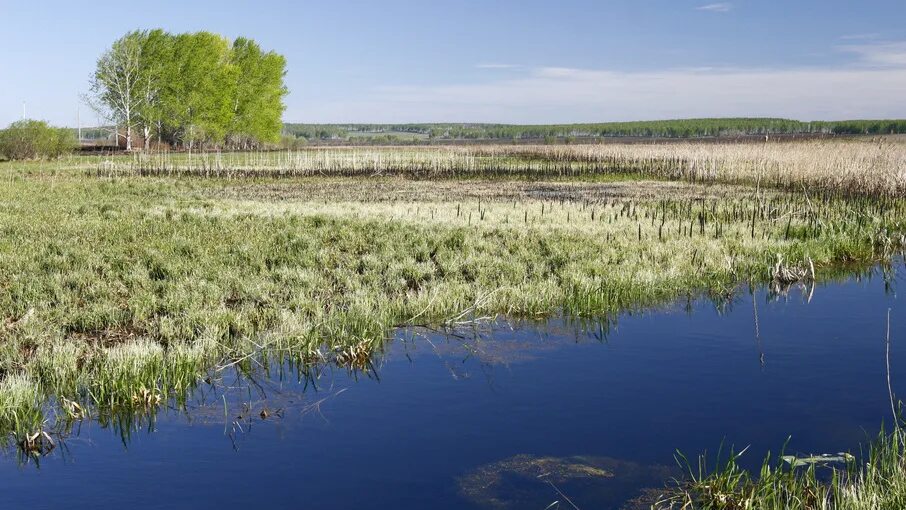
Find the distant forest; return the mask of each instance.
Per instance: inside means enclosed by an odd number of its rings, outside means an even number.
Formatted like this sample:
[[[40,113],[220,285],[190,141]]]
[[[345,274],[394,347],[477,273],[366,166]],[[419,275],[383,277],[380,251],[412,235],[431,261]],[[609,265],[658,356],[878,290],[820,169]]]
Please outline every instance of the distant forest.
[[[776,118],[706,118],[702,119],[688,119],[580,124],[530,125],[441,123],[419,124],[304,124],[290,123],[284,124],[284,137],[301,141],[349,140],[365,142],[372,141],[463,140],[510,140],[615,137],[644,137],[677,138],[784,134],[828,134],[849,135],[906,133],[906,120],[856,120],[808,122]]]
[[[806,122],[779,118],[710,118],[581,124],[525,125],[467,123],[383,124],[315,124],[283,123],[283,137],[280,145],[284,148],[296,148],[309,143],[327,142],[368,144],[381,143],[423,143],[453,141],[560,141],[574,139],[615,138],[691,138],[778,135],[861,135],[906,134],[906,119],[823,121]],[[90,141],[109,139],[112,127],[82,128],[82,141]]]

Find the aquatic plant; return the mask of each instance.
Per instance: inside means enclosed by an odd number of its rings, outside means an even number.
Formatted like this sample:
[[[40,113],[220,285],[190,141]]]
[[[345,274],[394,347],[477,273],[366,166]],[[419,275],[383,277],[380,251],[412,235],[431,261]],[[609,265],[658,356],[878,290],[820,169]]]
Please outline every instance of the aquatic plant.
[[[771,510],[814,510],[825,509],[842,510],[897,509],[906,507],[906,435],[903,429],[897,428],[891,433],[882,432],[870,445],[866,455],[861,461],[845,453],[828,458],[824,456],[800,458],[782,455],[775,458],[767,455],[759,472],[754,474],[740,466],[740,458],[743,452],[731,454],[723,460],[718,453],[717,466],[709,469],[707,455],[702,455],[694,465],[680,457],[687,470],[687,476],[667,495],[652,507],[661,510],[685,509],[714,510],[760,509]]]

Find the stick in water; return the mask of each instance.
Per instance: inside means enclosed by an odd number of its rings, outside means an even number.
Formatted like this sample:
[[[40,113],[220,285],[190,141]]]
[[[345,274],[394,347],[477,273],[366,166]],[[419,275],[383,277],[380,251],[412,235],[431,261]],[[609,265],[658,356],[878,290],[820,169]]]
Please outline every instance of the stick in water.
[[[895,428],[899,428],[899,419],[896,410],[894,400],[894,395],[892,389],[890,363],[890,314],[891,310],[889,307],[887,314],[887,324],[886,347],[886,358],[887,380],[891,409],[893,416]]]

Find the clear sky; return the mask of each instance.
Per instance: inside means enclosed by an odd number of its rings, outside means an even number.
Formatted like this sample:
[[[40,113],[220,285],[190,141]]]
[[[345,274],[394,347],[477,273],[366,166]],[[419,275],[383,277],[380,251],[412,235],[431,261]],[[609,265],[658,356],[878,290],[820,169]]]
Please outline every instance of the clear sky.
[[[906,117],[906,0],[734,0],[727,2],[684,0],[518,0],[253,1],[78,2],[57,0],[0,1],[0,126],[20,118],[24,100],[27,116],[74,126],[79,102],[97,57],[112,41],[131,29],[160,27],[173,32],[207,30],[231,37],[245,35],[288,58],[286,122],[499,122],[522,123],[583,122],[707,116],[777,116],[803,119],[880,118]],[[81,106],[83,124],[94,124],[94,115]]]

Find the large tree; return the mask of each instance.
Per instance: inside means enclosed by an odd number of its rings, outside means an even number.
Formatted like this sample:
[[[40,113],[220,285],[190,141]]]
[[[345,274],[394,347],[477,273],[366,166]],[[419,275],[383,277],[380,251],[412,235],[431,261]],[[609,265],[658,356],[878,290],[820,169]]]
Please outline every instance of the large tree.
[[[265,52],[252,40],[240,37],[232,43],[221,36],[207,32],[172,35],[159,30],[130,32],[120,39],[100,58],[91,82],[90,103],[111,120],[124,127],[127,148],[132,149],[132,127],[140,125],[147,150],[154,130],[158,140],[190,147],[201,145],[227,145],[244,148],[279,140],[282,127],[283,100],[287,92],[284,82],[286,58],[273,52]]]
[[[107,119],[123,126],[125,131],[126,150],[132,150],[132,130],[139,110],[147,101],[147,91],[151,84],[147,83],[150,74],[146,72],[148,64],[142,56],[143,42],[147,35],[144,31],[133,31],[117,40],[98,60],[96,70],[90,81],[90,94],[87,98],[89,104]],[[120,136],[117,128],[117,136]]]
[[[163,122],[165,113],[163,93],[165,89],[165,84],[174,79],[172,66],[168,63],[172,61],[174,51],[172,37],[160,28],[143,33],[141,42],[142,54],[141,79],[143,100],[138,109],[138,121],[141,126],[145,150],[149,150],[152,138],[152,130],[156,132],[158,142],[162,142],[163,132]]]
[[[206,32],[175,35],[171,76],[165,86],[163,94],[167,118],[165,122],[169,123],[175,138],[190,147],[207,141],[216,143],[225,139],[232,119],[232,104],[236,89],[237,69],[231,62],[230,43],[221,36]]]
[[[286,61],[283,56],[272,52],[263,52],[255,41],[240,37],[235,40],[232,46],[232,61],[239,71],[233,106],[233,115],[230,131],[233,145],[247,148],[254,144],[279,141],[282,125],[282,115],[284,110],[283,97],[288,93],[283,81],[286,71]]]

